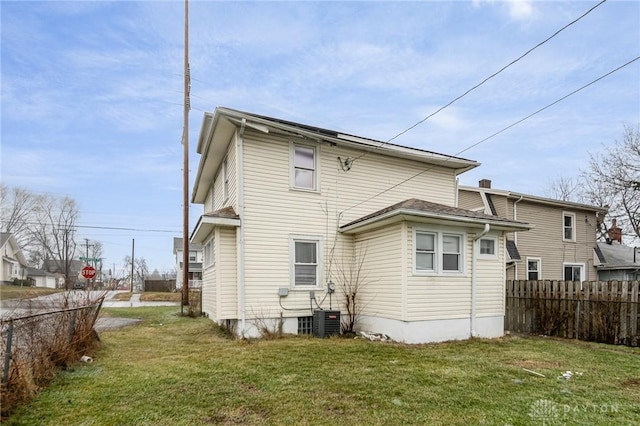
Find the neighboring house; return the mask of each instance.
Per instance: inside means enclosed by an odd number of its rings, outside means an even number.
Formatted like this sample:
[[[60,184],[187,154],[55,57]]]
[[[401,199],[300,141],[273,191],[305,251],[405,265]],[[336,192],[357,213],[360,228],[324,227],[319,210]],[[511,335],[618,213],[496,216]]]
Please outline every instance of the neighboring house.
[[[57,278],[56,274],[50,273],[46,271],[40,269],[28,267],[27,270],[29,280],[32,281],[34,286],[39,287],[53,288],[57,288]]]
[[[526,223],[456,208],[456,176],[480,165],[475,161],[387,143],[315,127],[219,107],[212,113],[205,113],[196,150],[201,156],[191,200],[205,208],[191,236],[191,242],[204,244],[203,310],[211,319],[246,337],[259,335],[259,325],[281,323],[286,333],[307,333],[314,309],[340,309],[345,316],[343,284],[359,285],[357,295],[360,311],[359,329],[385,333],[395,340],[413,343],[467,338],[471,336],[493,337],[503,335],[505,276],[505,233],[530,229]],[[327,291],[333,283],[337,287],[334,295]]]
[[[189,287],[200,287],[202,282],[202,262],[203,260],[202,245],[195,243],[189,243]],[[176,288],[181,290],[183,281],[183,238],[173,238],[173,251],[175,258],[177,275],[176,276]]]
[[[610,239],[606,242],[599,242],[598,247],[599,251],[598,256],[599,264],[597,265],[598,279],[603,281],[616,280],[626,281],[640,280],[640,247],[631,247],[623,245],[616,241]]]
[[[10,284],[16,279],[23,279],[28,276],[27,269],[27,262],[14,236],[10,233],[4,233],[0,233],[0,252],[2,256],[2,267],[0,279],[0,283],[5,284]]]
[[[58,261],[54,259],[48,259],[44,261],[42,269],[47,272],[55,274],[57,278],[57,284],[58,288],[65,288],[65,278],[67,275],[66,266],[63,261]],[[82,268],[85,264],[83,261],[74,259],[70,261],[68,266],[69,268],[68,274],[70,285],[72,285],[77,281]]]
[[[479,187],[460,186],[458,203],[459,207],[529,223],[535,227],[527,233],[509,233],[507,237],[507,279],[532,280],[570,280],[575,281],[596,280],[598,276],[596,268],[596,236],[598,224],[607,212],[605,208],[557,200],[509,191],[492,189],[490,180],[484,179],[479,182]]]

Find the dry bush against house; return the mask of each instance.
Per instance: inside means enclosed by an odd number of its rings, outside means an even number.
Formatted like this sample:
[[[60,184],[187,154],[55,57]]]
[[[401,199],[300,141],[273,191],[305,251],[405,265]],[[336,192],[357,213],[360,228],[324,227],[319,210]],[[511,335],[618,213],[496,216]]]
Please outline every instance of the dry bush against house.
[[[368,278],[364,267],[363,267],[367,251],[365,246],[355,250],[353,256],[343,260],[341,263],[337,264],[337,291],[340,295],[342,299],[341,332],[343,334],[349,334],[354,333],[357,327],[360,316],[365,306],[362,300],[362,294],[364,287],[369,283]]]
[[[103,296],[94,299],[86,292],[63,293],[47,304],[38,304],[34,302],[22,304],[10,315],[5,315],[1,321],[0,338],[0,359],[2,363],[2,377],[1,392],[2,404],[1,414],[4,418],[14,409],[36,395],[39,390],[46,386],[60,369],[64,369],[76,362],[97,344],[98,338],[93,327],[101,306]]]
[[[284,319],[281,311],[278,318],[274,318],[269,313],[265,313],[261,308],[257,310],[252,310],[252,320],[253,324],[261,338],[266,339],[276,339],[283,336]]]

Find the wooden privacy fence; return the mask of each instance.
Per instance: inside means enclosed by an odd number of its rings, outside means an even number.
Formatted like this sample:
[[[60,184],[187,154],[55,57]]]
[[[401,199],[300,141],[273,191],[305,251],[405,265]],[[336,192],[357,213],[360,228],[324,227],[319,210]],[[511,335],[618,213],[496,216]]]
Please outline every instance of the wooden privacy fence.
[[[640,281],[594,281],[586,282],[562,281],[530,281],[518,280],[506,282],[505,330],[513,332],[539,334],[630,346],[640,346],[639,310],[639,293]]]

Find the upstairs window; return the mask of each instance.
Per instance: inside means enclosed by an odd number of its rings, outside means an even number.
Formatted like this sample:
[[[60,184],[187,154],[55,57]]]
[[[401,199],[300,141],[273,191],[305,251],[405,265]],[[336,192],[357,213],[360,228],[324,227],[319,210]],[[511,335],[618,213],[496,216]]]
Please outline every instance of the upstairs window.
[[[229,197],[229,183],[228,162],[226,156],[223,162],[223,191],[225,204]]]
[[[541,259],[537,258],[527,258],[527,280],[534,280],[536,281],[541,279]]]
[[[563,241],[568,241],[575,242],[575,228],[576,218],[574,213],[570,213],[564,212],[563,215]]]
[[[315,190],[316,188],[316,149],[313,147],[302,145],[294,145],[293,162],[294,169],[293,172],[293,186],[296,188]]]

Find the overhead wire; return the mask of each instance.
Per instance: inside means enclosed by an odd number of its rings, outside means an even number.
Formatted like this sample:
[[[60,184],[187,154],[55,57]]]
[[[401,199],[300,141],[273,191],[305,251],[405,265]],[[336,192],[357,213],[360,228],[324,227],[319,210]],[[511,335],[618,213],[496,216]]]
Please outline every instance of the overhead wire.
[[[580,16],[562,27],[551,35],[528,50],[517,58],[513,60],[480,82],[435,111],[431,113],[419,121],[405,129],[389,139],[383,142],[379,145],[366,151],[353,159],[352,162],[362,158],[405,134],[415,128],[451,105],[461,99],[474,90],[483,85],[490,80],[528,55],[536,49],[549,41],[566,29],[579,21],[608,0],[603,0],[592,7]]]
[[[601,76],[563,96],[551,103],[520,119],[498,131],[471,145],[453,155],[455,157],[487,141],[513,127],[519,124],[562,101],[592,85],[601,80],[618,71],[639,60],[640,56],[638,56],[622,65],[621,65]],[[398,183],[393,185],[374,195],[342,211],[341,214],[374,199],[423,174],[433,169],[436,166],[431,166],[409,177]],[[446,157],[443,163],[450,161],[452,157]]]

